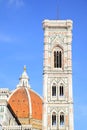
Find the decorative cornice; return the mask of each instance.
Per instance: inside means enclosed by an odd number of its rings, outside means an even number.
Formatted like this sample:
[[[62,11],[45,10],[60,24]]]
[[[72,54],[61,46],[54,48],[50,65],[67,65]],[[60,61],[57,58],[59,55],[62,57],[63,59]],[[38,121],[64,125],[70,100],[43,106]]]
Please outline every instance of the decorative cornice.
[[[47,28],[51,28],[49,27],[54,28],[56,27],[57,28],[67,28],[71,30],[72,28],[72,22],[73,24],[72,20],[44,20],[43,23],[43,29]]]

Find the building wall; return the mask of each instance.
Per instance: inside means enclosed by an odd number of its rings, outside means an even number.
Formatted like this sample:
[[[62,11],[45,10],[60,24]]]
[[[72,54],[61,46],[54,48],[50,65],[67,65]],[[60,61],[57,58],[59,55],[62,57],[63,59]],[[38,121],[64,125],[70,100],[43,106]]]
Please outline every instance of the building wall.
[[[16,123],[15,119],[11,113],[7,106],[8,105],[7,100],[10,94],[10,91],[6,88],[2,88],[4,89],[0,89],[0,119],[1,125],[9,126],[12,125],[17,125],[17,121]]]
[[[43,130],[55,130],[53,129],[73,130],[73,105],[72,86],[72,21],[70,20],[46,20],[43,22],[44,34],[44,56],[43,75],[43,93],[44,97],[43,110]],[[61,67],[57,67],[59,66],[58,63],[56,68],[54,64],[55,60],[55,51],[57,55],[57,63],[60,52],[61,51],[62,56],[61,61],[58,61],[61,63]],[[56,86],[56,92],[55,96],[52,96],[53,86]],[[61,97],[60,92],[60,86],[63,86],[63,94]],[[56,120],[56,125],[53,125],[53,120]],[[60,123],[64,122],[63,123],[63,124]]]

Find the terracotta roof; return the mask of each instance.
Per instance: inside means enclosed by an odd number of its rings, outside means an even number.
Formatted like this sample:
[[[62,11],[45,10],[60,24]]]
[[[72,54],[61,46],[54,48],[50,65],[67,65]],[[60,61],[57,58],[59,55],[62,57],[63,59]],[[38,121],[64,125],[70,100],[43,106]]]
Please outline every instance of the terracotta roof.
[[[30,88],[26,87],[20,87],[16,89],[11,95],[8,101],[9,104],[13,111],[16,115],[18,118],[30,118],[30,116],[34,119],[42,120],[42,101],[41,97],[32,90]]]
[[[36,119],[42,120],[42,101],[40,97],[39,96],[38,97],[36,93],[30,90],[29,91],[30,95],[31,99],[32,104],[31,102],[32,108],[32,116],[35,120]]]

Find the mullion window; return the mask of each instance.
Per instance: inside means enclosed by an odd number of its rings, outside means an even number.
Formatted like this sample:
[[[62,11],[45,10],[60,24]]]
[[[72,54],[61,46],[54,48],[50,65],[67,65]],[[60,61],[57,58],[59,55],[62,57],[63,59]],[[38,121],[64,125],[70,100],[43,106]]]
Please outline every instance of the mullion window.
[[[59,89],[60,95],[61,96],[65,95],[64,94],[64,87],[62,86],[61,85]]]
[[[62,97],[64,94],[64,90],[62,85]]]
[[[62,66],[62,55],[61,51],[54,51],[54,68],[61,68]]]
[[[52,126],[56,126],[56,114],[53,114],[52,117]]]
[[[62,57],[61,52],[60,50],[59,57],[59,66],[61,69],[62,65]]]
[[[57,65],[56,61],[57,63],[56,56],[56,51],[54,51],[54,66],[56,69],[56,63]]]
[[[52,96],[56,96],[56,86],[52,86]]]
[[[59,68],[59,52],[57,50],[57,68]]]
[[[60,116],[60,126],[63,126],[64,124],[64,115],[62,113]]]

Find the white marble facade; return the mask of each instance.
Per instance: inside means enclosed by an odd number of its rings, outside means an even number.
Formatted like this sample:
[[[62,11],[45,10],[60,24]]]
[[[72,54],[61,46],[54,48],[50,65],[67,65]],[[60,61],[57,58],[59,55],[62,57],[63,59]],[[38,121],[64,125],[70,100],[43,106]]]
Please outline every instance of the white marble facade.
[[[62,130],[60,129],[67,130],[72,130],[74,129],[73,122],[73,105],[72,86],[72,21],[70,20],[45,20],[44,22],[43,20],[44,38],[44,60],[43,71],[44,69],[43,76],[44,80],[43,89],[43,93],[44,97],[43,102],[44,100],[43,107],[43,130]]]

